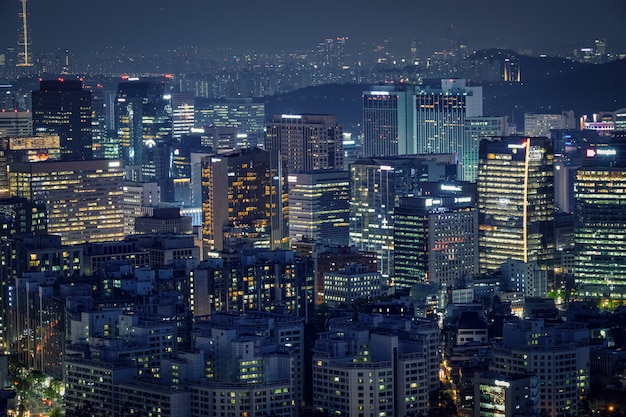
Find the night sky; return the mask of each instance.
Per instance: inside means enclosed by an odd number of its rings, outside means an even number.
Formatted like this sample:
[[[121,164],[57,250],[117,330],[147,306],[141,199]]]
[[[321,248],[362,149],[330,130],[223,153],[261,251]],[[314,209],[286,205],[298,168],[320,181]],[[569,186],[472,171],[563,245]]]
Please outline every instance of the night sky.
[[[83,52],[95,47],[124,46],[133,51],[149,52],[186,45],[214,48],[227,47],[268,51],[310,49],[327,37],[348,36],[352,46],[391,38],[391,46],[407,52],[411,38],[421,41],[421,53],[428,53],[441,48],[443,35],[450,25],[455,25],[458,34],[464,38],[471,49],[505,47],[513,49],[530,48],[536,53],[550,53],[571,49],[572,45],[596,38],[607,38],[609,51],[626,53],[626,0],[520,0],[516,1],[494,0],[322,0],[315,1],[275,0],[28,0],[32,42],[35,53],[67,48]],[[16,45],[17,39],[19,0],[0,0],[0,50]]]

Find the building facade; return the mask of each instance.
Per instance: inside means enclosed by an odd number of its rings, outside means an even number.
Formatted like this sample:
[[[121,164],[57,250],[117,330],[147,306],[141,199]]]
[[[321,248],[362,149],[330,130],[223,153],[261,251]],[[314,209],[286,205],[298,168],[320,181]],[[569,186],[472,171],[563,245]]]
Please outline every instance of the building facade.
[[[506,137],[482,141],[480,145],[480,157],[477,184],[478,190],[480,273],[499,269],[508,258],[527,262],[537,262],[542,269],[550,270],[553,266],[554,254],[554,172],[553,167],[554,155],[551,141],[546,138],[514,137]]]

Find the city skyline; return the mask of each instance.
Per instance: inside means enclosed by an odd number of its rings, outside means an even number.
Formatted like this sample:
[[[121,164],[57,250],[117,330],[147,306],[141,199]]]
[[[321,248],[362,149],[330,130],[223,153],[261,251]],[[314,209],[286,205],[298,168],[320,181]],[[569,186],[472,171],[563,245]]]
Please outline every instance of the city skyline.
[[[40,0],[28,0],[28,15],[33,51],[38,54],[64,48],[81,54],[98,47],[126,47],[129,51],[148,53],[186,46],[214,49],[227,48],[273,52],[280,50],[311,50],[326,38],[347,36],[350,47],[356,50],[363,44],[387,41],[385,48],[394,52],[409,52],[411,41],[415,39],[420,55],[443,49],[447,30],[454,25],[457,38],[464,41],[471,49],[506,48],[550,54],[585,45],[595,39],[606,39],[609,51],[626,53],[626,35],[621,28],[621,22],[626,15],[626,4],[618,0],[601,0],[593,4],[599,18],[591,18],[585,11],[588,5],[584,0],[543,2],[529,0],[515,10],[510,4],[492,0],[479,0],[472,2],[458,2],[447,0],[431,3],[396,0],[383,4],[371,1],[360,2],[347,0],[337,3],[321,0],[305,9],[282,0],[271,0],[261,3],[243,0],[235,7],[227,3],[190,0],[183,3],[166,0],[123,2],[119,0],[83,2],[68,0],[44,3]],[[0,3],[0,50],[17,47],[20,1],[7,1]]]

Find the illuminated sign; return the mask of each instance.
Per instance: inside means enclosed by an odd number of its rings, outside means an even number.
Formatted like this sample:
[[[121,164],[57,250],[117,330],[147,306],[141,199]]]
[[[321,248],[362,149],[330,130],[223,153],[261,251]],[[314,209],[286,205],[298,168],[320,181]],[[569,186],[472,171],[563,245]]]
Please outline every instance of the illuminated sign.
[[[291,115],[283,114],[282,113],[281,118],[286,119],[300,119],[303,117],[300,115]]]
[[[109,169],[110,168],[120,167],[120,162],[118,161],[111,161],[113,162],[109,162],[108,167],[109,165]]]
[[[461,197],[459,198],[455,198],[454,201],[456,203],[465,203],[473,201],[471,197]]]
[[[446,191],[455,191],[459,192],[462,191],[462,187],[461,186],[457,186],[442,184],[441,186],[441,190]]]
[[[371,91],[367,93],[367,94],[375,96],[388,96],[389,94],[389,92],[385,91]]]
[[[441,205],[442,201],[443,200],[439,199],[428,198],[425,202],[425,206],[428,207],[437,206]]]
[[[498,386],[509,388],[510,387],[510,383],[506,381],[496,380],[495,381],[495,385]]]
[[[296,183],[297,181],[297,176],[295,176],[289,175],[288,178],[288,182],[291,183]]]
[[[391,171],[394,169],[391,166],[383,165],[381,167],[380,165],[380,170],[383,171]]]
[[[511,149],[522,149],[526,147],[526,142],[524,142],[520,144],[508,144],[508,148]]]
[[[610,149],[597,148],[593,149],[587,149],[586,152],[586,157],[591,158],[595,157],[596,156],[615,156],[616,154],[616,150],[614,149]]]
[[[211,162],[221,162],[221,159],[219,158],[211,158]]]

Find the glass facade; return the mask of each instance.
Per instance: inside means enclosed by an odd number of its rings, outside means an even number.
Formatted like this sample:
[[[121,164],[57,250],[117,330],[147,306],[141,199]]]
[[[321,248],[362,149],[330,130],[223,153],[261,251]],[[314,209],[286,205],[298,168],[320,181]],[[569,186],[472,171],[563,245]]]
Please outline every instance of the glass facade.
[[[546,138],[514,137],[505,137],[492,140],[483,140],[480,145],[478,177],[477,181],[479,204],[479,235],[480,273],[496,270],[509,258],[526,262],[537,262],[541,268],[550,270],[553,266],[554,256],[554,176],[553,163],[554,155],[551,141]]]

